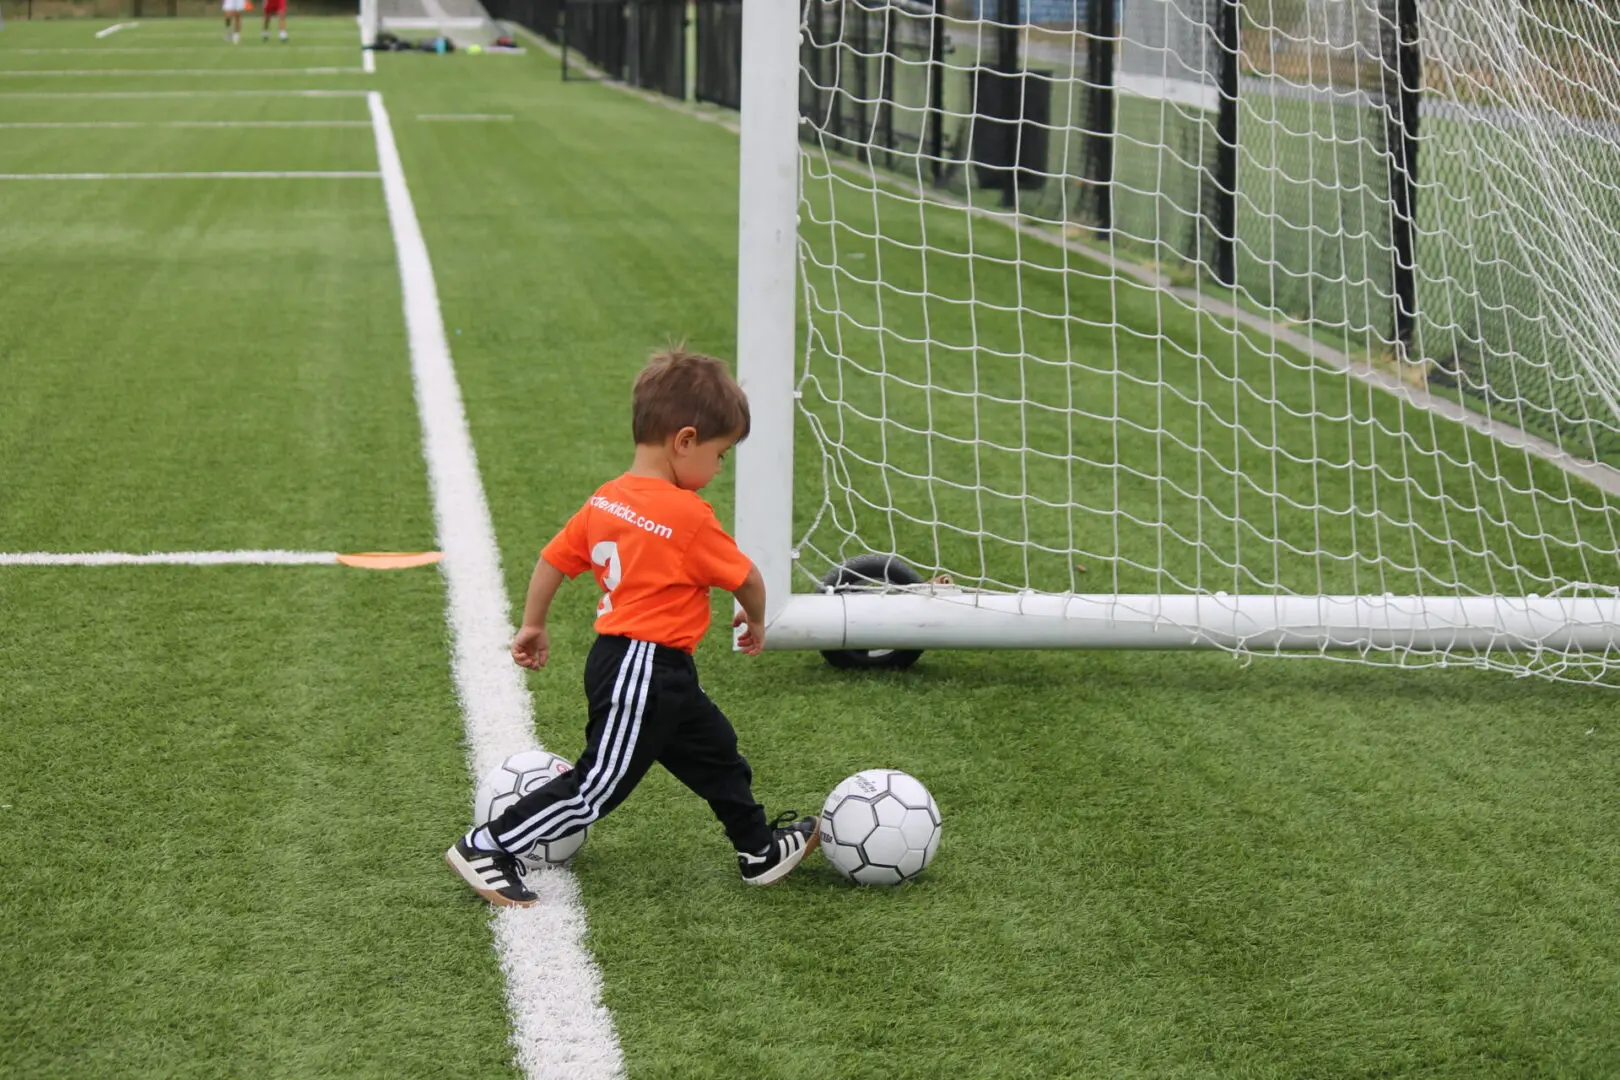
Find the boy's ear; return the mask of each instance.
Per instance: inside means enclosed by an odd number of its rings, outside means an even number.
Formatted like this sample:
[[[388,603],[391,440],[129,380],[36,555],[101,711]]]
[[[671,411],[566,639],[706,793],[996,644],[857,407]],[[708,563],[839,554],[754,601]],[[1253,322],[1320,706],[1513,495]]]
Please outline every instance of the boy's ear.
[[[680,452],[688,452],[698,444],[698,432],[694,426],[688,425],[678,430],[673,437],[673,447]]]

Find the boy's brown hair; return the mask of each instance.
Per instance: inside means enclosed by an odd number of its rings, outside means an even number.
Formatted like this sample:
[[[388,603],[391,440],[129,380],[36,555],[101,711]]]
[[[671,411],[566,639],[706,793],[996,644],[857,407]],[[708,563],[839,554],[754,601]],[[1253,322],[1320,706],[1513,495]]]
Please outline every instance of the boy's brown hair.
[[[633,437],[639,445],[656,445],[688,426],[695,427],[700,442],[737,434],[739,441],[750,433],[750,415],[747,397],[720,359],[686,350],[683,344],[653,354],[633,385]]]

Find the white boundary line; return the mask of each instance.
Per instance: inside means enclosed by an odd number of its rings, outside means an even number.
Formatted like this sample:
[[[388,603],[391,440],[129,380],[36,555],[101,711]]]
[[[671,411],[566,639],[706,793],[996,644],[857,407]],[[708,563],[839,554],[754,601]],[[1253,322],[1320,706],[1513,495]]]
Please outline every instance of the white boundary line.
[[[333,67],[265,68],[130,69],[26,70],[0,69],[0,77],[13,78],[40,77],[174,77],[321,75],[356,75],[365,73],[363,67]]]
[[[366,74],[375,74],[375,51],[363,48],[362,53],[362,71]]]
[[[370,121],[361,120],[270,120],[254,121],[232,120],[193,120],[189,121],[56,121],[0,122],[0,129],[145,128],[287,128],[371,127]]]
[[[51,180],[56,181],[148,180],[193,179],[380,179],[381,173],[374,171],[221,171],[215,172],[91,173],[28,173],[0,174],[0,181]]]
[[[207,89],[158,91],[35,91],[0,92],[0,102],[16,99],[142,99],[238,96],[315,97],[363,97],[369,92],[361,89]]]
[[[198,53],[197,48],[173,47],[124,47],[103,46],[97,47],[0,49],[0,57],[24,55],[95,55],[99,56],[114,55],[185,55],[195,57]],[[350,47],[345,45],[299,45],[299,54],[317,51],[348,51]],[[217,34],[210,40],[217,40]]]
[[[419,121],[512,121],[515,117],[511,114],[418,114],[415,118]]]
[[[118,23],[99,31],[94,35],[98,39],[103,39],[123,29],[130,29],[138,27],[139,23],[132,22],[130,23]]]
[[[211,28],[197,33],[169,32],[149,29],[148,33],[141,36],[142,41],[150,43],[193,43],[201,49],[222,45],[220,34]],[[326,48],[344,47],[349,40],[347,33],[337,34],[329,30],[318,32],[308,29],[306,24],[301,23],[288,44],[287,49],[296,51],[315,46]],[[205,16],[210,20],[218,16],[216,8],[216,15]],[[102,51],[111,51],[112,45],[108,47]]]
[[[476,780],[511,753],[534,746],[531,700],[523,678],[507,653],[512,626],[499,554],[441,316],[432,269],[381,94],[368,94],[385,194],[397,252],[415,391],[447,593],[447,617],[452,639],[452,675],[464,713],[470,768]],[[622,1056],[610,1014],[601,1002],[601,975],[584,944],[585,918],[575,877],[564,869],[529,876],[528,882],[541,901],[528,909],[500,909],[493,918],[495,944],[505,976],[517,1063],[530,1080],[615,1080],[623,1075]]]
[[[314,552],[273,549],[263,550],[154,552],[149,553],[101,552],[59,553],[40,552],[0,553],[0,566],[95,566],[130,565],[338,565],[338,552]]]

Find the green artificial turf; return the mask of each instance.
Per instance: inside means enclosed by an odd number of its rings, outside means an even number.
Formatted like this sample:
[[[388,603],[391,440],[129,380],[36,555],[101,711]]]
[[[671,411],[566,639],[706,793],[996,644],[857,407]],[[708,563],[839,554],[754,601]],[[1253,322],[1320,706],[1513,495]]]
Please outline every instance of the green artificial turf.
[[[432,856],[467,813],[460,721],[443,654],[442,587],[433,570],[377,576],[338,568],[189,568],[7,569],[0,582],[8,629],[1,637],[0,819],[7,839],[0,860],[0,1070],[14,1077],[499,1076],[508,1058],[501,982],[482,915]]]
[[[917,884],[890,891],[845,887],[817,857],[777,889],[745,890],[707,808],[660,771],[592,834],[575,867],[630,1078],[1605,1077],[1620,1072],[1620,856],[1614,692],[1495,675],[1182,654],[932,653],[903,675],[836,673],[813,655],[735,656],[716,632],[698,653],[705,688],[734,719],[768,808],[813,811],[836,781],[864,767],[899,766],[928,783],[946,818],[940,857]],[[0,578],[0,1075],[499,1076],[508,1071],[504,998],[483,908],[437,861],[469,800],[459,714],[448,677],[441,579],[430,569],[377,576],[334,568],[3,568]],[[377,182],[0,187],[0,244],[12,272],[0,297],[0,550],[431,547],[433,539],[387,222]],[[647,350],[674,336],[729,357],[735,333],[736,137],[598,84],[557,81],[554,57],[381,57],[372,87],[383,91],[426,238],[514,604],[540,546],[595,486],[628,463],[629,385]],[[26,168],[124,169],[127,156],[180,168],[374,168],[369,130],[163,131],[141,141],[0,137],[0,157]],[[8,99],[0,86],[0,118],[366,118],[363,99]],[[532,677],[538,739],[563,754],[580,749],[592,588],[576,581],[554,607],[552,667]],[[84,24],[7,28],[0,49],[92,39]],[[814,512],[820,451],[800,438],[799,513]],[[444,113],[512,114],[504,123],[417,122]],[[1010,552],[991,553],[991,575],[1023,572]],[[730,480],[706,493],[730,521]]]

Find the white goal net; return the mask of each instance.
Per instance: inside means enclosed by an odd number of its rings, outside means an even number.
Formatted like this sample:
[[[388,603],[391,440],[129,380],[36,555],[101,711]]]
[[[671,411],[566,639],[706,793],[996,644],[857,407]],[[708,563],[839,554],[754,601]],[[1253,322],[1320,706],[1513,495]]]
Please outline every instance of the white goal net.
[[[1214,645],[1252,653],[1293,650],[1413,664],[1467,664],[1604,681],[1620,661],[1620,16],[1588,0],[803,0],[798,19],[797,281],[800,331],[792,386],[800,431],[791,572],[801,593],[859,555],[897,556],[924,581],[888,587],[899,607],[840,600],[836,645]],[[749,72],[744,54],[744,322],[749,318]],[[826,619],[786,635],[797,644],[827,646]]]
[[[472,45],[489,46],[505,32],[478,0],[363,0],[362,19],[366,24],[368,42],[374,40],[377,32],[385,31],[404,39],[414,41],[435,37],[446,37],[460,49]]]

